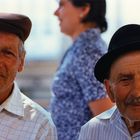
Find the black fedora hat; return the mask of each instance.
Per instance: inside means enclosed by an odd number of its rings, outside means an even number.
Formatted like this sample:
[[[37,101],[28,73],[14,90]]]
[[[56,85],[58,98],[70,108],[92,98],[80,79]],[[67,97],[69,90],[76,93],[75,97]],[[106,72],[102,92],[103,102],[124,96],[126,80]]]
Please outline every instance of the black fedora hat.
[[[121,27],[115,32],[110,41],[108,49],[108,52],[101,57],[97,62],[95,66],[94,73],[94,74],[97,79],[98,80],[103,83],[104,79],[108,78],[108,73],[109,75],[110,68],[112,64],[117,58],[126,53],[130,51],[139,50],[140,50],[140,25],[136,24],[129,24],[127,25],[123,25],[125,26]]]
[[[0,13],[0,32],[7,32],[12,33],[16,35],[24,42],[27,38],[29,36],[32,24],[30,19],[28,19],[30,18],[24,15],[13,13]]]

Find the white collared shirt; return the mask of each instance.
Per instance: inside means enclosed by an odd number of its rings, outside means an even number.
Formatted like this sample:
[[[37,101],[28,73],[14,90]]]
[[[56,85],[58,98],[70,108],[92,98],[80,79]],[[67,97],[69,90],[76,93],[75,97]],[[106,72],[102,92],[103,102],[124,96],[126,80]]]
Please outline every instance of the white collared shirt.
[[[82,126],[79,137],[79,140],[140,140],[140,131],[136,133],[132,136],[130,134],[124,122],[121,118],[121,116],[117,108],[116,109],[116,105],[109,110],[108,110],[95,117],[89,121],[83,126]]]
[[[16,83],[14,83],[14,88],[12,93],[6,101],[4,101],[4,103],[0,105],[0,140],[57,140],[57,135],[56,128],[51,118],[51,116],[49,112],[48,112],[39,105],[27,97],[22,93],[20,91]]]

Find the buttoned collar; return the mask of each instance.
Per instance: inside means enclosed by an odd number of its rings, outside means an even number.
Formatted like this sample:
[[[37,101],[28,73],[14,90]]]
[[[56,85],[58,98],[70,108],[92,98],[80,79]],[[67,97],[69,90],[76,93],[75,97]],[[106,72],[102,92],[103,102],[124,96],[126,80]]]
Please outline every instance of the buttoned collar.
[[[15,81],[14,83],[14,87],[11,95],[2,103],[0,107],[0,111],[2,111],[4,109],[9,112],[16,115],[20,116],[24,116],[24,109],[22,101],[22,96],[20,91]]]

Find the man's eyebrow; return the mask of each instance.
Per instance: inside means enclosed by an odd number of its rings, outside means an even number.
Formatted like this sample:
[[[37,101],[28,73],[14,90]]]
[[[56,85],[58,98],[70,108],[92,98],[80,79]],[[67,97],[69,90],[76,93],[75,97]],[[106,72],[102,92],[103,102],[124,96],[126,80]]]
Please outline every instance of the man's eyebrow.
[[[130,72],[128,73],[120,73],[117,78],[118,79],[122,77],[129,77],[130,78],[134,75]]]
[[[121,72],[117,75],[122,76],[128,76],[133,74],[130,72],[129,72],[125,73],[127,72],[123,73]]]

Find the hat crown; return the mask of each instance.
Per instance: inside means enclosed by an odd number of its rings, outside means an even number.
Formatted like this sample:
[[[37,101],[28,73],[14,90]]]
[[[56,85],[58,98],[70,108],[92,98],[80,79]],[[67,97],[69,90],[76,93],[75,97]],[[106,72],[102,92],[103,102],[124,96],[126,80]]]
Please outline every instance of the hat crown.
[[[122,27],[115,33],[111,39],[110,44],[109,42],[108,52],[115,50],[121,47],[126,47],[128,45],[133,44],[139,42],[140,42],[140,25],[134,24],[129,24],[127,25],[126,25]]]
[[[30,18],[24,15],[13,13],[0,13],[0,32],[7,32],[15,34],[24,42],[27,38],[29,36],[32,24],[30,19],[28,19]]]
[[[117,58],[126,53],[132,51],[136,51],[136,50],[140,51],[140,25],[136,24],[129,24],[124,26],[123,26],[116,31],[112,37],[110,43],[109,42],[108,52],[101,57],[97,62],[94,69],[94,74],[97,79],[98,80],[103,83],[104,79],[108,78],[109,76],[109,72],[112,64]]]

